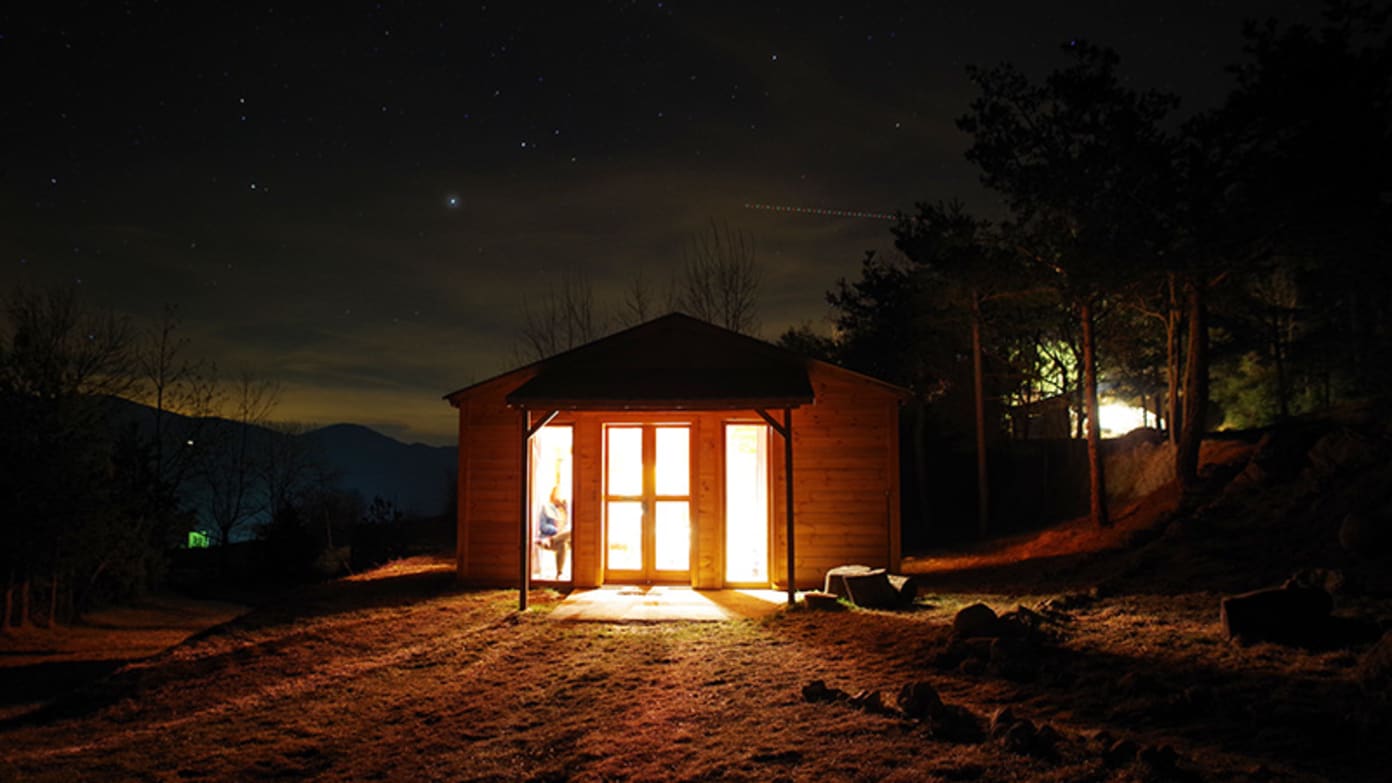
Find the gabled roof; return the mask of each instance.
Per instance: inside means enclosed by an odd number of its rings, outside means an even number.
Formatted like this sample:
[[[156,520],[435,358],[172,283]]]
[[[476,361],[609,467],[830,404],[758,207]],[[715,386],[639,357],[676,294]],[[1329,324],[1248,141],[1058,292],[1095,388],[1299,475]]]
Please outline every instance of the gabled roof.
[[[813,402],[814,394],[808,375],[809,359],[782,348],[679,313],[672,313],[447,395],[451,403],[474,388],[529,369],[535,373],[507,396],[508,405],[527,409],[670,410],[773,408],[796,407]],[[837,369],[899,392],[904,391],[876,379]]]

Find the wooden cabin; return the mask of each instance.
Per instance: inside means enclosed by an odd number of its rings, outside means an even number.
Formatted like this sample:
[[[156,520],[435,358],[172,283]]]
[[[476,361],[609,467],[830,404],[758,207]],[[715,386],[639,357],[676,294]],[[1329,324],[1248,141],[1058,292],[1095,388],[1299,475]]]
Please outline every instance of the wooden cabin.
[[[680,314],[671,314],[446,395],[459,412],[458,577],[471,584],[526,587],[532,581],[584,586],[661,583],[707,588],[750,586],[807,589],[819,587],[829,567],[853,563],[897,569],[900,563],[899,406],[908,394],[903,389]],[[790,559],[795,575],[793,586],[787,580]]]

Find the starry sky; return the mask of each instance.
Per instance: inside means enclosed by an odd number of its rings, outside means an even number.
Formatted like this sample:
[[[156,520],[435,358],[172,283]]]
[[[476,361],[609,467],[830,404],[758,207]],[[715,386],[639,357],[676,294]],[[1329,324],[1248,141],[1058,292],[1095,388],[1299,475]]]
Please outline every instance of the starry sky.
[[[962,156],[969,140],[954,125],[974,94],[964,67],[1009,61],[1037,76],[1062,63],[1060,44],[1078,37],[1115,48],[1133,85],[1177,91],[1187,112],[1214,104],[1230,84],[1223,67],[1240,59],[1243,18],[1317,21],[1316,4],[1286,0],[1178,0],[1164,3],[1018,2],[725,3],[724,2],[336,3],[331,12],[244,3],[13,3],[0,10],[0,150],[0,290],[73,284],[87,304],[148,321],[167,303],[178,306],[193,352],[216,362],[226,375],[245,367],[282,383],[279,418],[311,423],[357,422],[410,442],[453,443],[454,415],[440,395],[516,366],[523,302],[578,274],[588,280],[601,310],[616,306],[639,269],[647,280],[663,280],[694,233],[714,219],[752,237],[761,267],[761,334],[771,339],[793,324],[825,324],[824,292],[840,277],[855,277],[865,250],[891,248],[887,220],[747,209],[753,203],[891,213],[919,201],[958,198],[988,216],[1000,208]]]

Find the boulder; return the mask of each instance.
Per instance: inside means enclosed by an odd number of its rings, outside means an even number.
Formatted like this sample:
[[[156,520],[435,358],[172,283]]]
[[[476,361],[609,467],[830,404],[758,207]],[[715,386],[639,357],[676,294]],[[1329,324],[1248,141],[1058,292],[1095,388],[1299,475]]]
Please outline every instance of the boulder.
[[[953,627],[959,636],[967,638],[993,637],[999,635],[999,619],[994,611],[988,606],[982,603],[975,603],[958,611],[953,620]]]
[[[1007,706],[997,709],[990,718],[988,724],[988,730],[991,737],[998,739],[1003,736],[1008,729],[1018,720],[1011,708]]]
[[[802,688],[802,695],[805,701],[812,703],[836,701],[849,699],[849,695],[840,689],[830,688],[821,680],[813,680]]]
[[[1022,719],[1013,723],[1000,737],[1001,744],[1009,751],[1019,754],[1030,754],[1033,750],[1037,732],[1036,728],[1032,721]]]
[[[1356,674],[1357,680],[1364,693],[1374,700],[1386,706],[1392,706],[1392,631],[1386,631],[1381,638],[1363,657],[1359,664]]]
[[[1288,644],[1313,645],[1324,645],[1329,628],[1328,619],[1333,606],[1331,596],[1322,589],[1309,587],[1285,587],[1274,589],[1264,589],[1221,599],[1220,618],[1224,632],[1230,638],[1249,642],[1266,641]]]
[[[1392,553],[1392,522],[1385,514],[1365,512],[1352,512],[1347,515],[1341,523],[1338,535],[1339,543],[1344,550],[1359,557],[1372,560],[1385,558]]]
[[[903,686],[897,697],[897,704],[899,708],[908,718],[921,720],[928,718],[942,706],[942,702],[938,694],[931,684],[925,681],[917,681]]]
[[[1343,571],[1335,569],[1317,568],[1306,568],[1296,572],[1282,586],[1288,588],[1297,587],[1321,589],[1333,596],[1352,592],[1350,583]]]

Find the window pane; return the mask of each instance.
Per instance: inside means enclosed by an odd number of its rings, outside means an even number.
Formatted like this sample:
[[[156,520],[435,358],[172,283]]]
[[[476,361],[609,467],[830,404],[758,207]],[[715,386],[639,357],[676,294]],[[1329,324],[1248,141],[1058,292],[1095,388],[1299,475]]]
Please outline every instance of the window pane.
[[[658,501],[656,505],[656,569],[668,571],[685,571],[689,569],[690,535],[689,501]]]
[[[642,566],[642,530],[643,504],[639,501],[611,501],[607,503],[608,521],[608,569],[613,570],[640,570]]]
[[[689,496],[690,466],[689,461],[690,455],[689,427],[664,427],[656,429],[656,494],[668,496]]]
[[[643,463],[642,458],[642,429],[635,427],[612,427],[607,430],[608,445],[607,454],[607,494],[614,496],[642,496]]]

